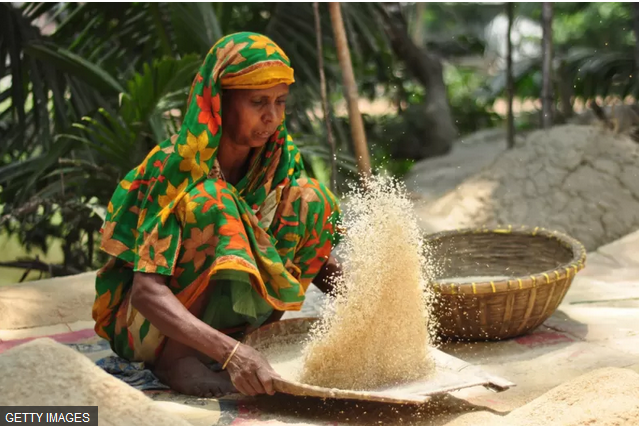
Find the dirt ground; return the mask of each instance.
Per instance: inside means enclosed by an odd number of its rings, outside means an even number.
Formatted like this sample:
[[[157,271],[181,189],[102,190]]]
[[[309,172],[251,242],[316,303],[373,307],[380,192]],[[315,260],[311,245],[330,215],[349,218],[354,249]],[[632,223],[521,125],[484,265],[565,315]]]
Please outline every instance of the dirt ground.
[[[454,392],[444,397],[440,397],[421,407],[298,398],[285,395],[260,398],[231,397],[205,400],[160,392],[146,394],[164,409],[186,420],[193,426],[233,425],[386,425],[475,426],[494,425],[510,413],[533,402],[557,386],[570,383],[586,374],[612,367],[639,372],[639,241],[639,231],[589,253],[586,268],[578,274],[558,311],[532,334],[502,342],[445,345],[441,349],[488,372],[513,381],[517,386],[505,392],[496,394],[480,387]],[[0,340],[7,344],[20,337],[54,334],[62,319],[89,317],[94,276],[86,274],[71,279],[20,284],[12,294],[12,302],[21,300],[20,291],[30,295],[24,300],[40,300],[39,292],[49,293],[54,283],[59,296],[54,302],[39,306],[36,312],[27,312],[24,306],[17,311],[24,327],[29,317],[41,322],[45,317],[58,323],[45,326],[0,331]],[[302,311],[289,316],[315,316],[324,297],[316,288],[311,287],[309,301]],[[55,314],[65,306],[65,298],[73,299],[84,292],[86,303],[74,303],[74,311],[62,316]],[[15,308],[17,303],[9,303],[0,292],[0,302]],[[92,321],[83,321],[84,328],[92,328]],[[588,426],[608,424],[593,422]],[[605,397],[610,401],[612,389]],[[40,374],[48,374],[44,368]]]
[[[518,386],[498,395],[480,387],[457,391],[419,407],[297,398],[284,395],[259,398],[232,397],[205,400],[161,392],[146,394],[158,406],[197,426],[222,425],[383,425],[480,426],[490,425],[531,426],[536,423],[521,423],[521,418],[530,419],[549,405],[548,397],[560,402],[544,415],[557,415],[563,426],[600,426],[634,424],[637,412],[636,386],[606,386],[612,383],[636,383],[639,361],[639,232],[630,233],[639,227],[639,157],[636,143],[593,127],[581,126],[560,126],[548,132],[534,132],[518,142],[517,149],[507,152],[498,131],[486,131],[457,146],[450,156],[417,164],[406,183],[415,194],[424,229],[430,232],[462,226],[498,222],[541,226],[561,230],[581,240],[589,249],[586,268],[578,274],[558,311],[533,333],[503,342],[444,345],[441,349],[488,372],[515,382]],[[95,273],[0,288],[0,347],[22,339],[79,330],[90,332]],[[301,312],[287,313],[285,317],[316,316],[325,298],[313,285]],[[589,388],[582,396],[565,397],[567,389]],[[571,416],[567,407],[578,408],[579,416]],[[605,385],[588,386],[603,377]],[[47,376],[46,367],[38,373]],[[608,417],[596,416],[606,411]]]

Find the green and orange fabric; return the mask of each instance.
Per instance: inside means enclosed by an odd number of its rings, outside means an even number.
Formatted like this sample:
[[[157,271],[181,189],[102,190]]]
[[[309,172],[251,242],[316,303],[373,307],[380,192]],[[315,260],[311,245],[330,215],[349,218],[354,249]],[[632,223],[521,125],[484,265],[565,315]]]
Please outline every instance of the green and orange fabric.
[[[164,337],[130,305],[130,295],[134,271],[166,275],[169,288],[188,309],[208,286],[223,282],[230,283],[231,289],[216,291],[206,313],[213,326],[225,328],[242,325],[242,318],[263,317],[273,310],[299,310],[304,301],[306,289],[327,259],[338,238],[336,228],[340,213],[337,200],[325,186],[312,179],[302,178],[303,167],[299,151],[288,134],[285,119],[264,147],[254,150],[246,176],[236,186],[225,182],[217,168],[216,155],[223,127],[222,89],[263,89],[282,83],[293,84],[294,76],[288,57],[272,40],[260,34],[238,33],[220,39],[208,53],[192,84],[185,116],[179,133],[155,147],[140,165],[128,173],[118,185],[108,206],[102,233],[101,249],[113,257],[97,274],[93,315],[96,333],[109,341],[116,354],[129,359],[151,361],[161,348]],[[236,321],[228,320],[234,313],[239,315]]]

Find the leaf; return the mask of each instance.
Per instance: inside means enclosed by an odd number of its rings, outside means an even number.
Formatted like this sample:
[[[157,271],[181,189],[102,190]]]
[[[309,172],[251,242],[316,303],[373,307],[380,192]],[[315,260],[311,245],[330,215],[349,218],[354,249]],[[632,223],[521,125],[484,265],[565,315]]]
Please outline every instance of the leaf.
[[[34,20],[49,12],[58,5],[56,2],[43,2],[39,3],[31,3],[29,8],[24,10],[24,13],[32,20]]]
[[[169,42],[169,38],[163,21],[160,12],[159,8],[159,4],[155,3],[149,3],[149,9],[154,22],[155,29],[159,37],[161,47],[164,55],[168,56],[172,56],[172,50]]]
[[[48,46],[43,43],[28,43],[24,49],[25,53],[33,57],[54,65],[60,70],[79,78],[96,87],[96,89],[103,91],[109,91],[113,93],[119,93],[124,91],[123,87],[110,75],[106,71],[75,54],[60,47],[50,45]]]
[[[182,60],[172,59],[155,60],[151,66],[146,65],[142,73],[136,75],[127,82],[127,96],[122,101],[121,114],[125,121],[130,124],[136,121],[145,122],[151,115],[157,111],[165,96],[172,96],[178,90],[186,91],[201,63],[201,59],[195,55],[187,55]]]
[[[200,52],[201,53],[207,52],[223,35],[220,29],[220,25],[215,12],[213,3],[183,3],[177,2],[168,4],[168,8],[179,51],[190,53]]]
[[[35,157],[27,160],[13,163],[0,167],[0,183],[5,184],[13,180],[30,174],[34,172],[37,168],[39,158]]]
[[[3,29],[3,38],[6,38],[8,47],[7,49],[9,58],[11,74],[12,106],[17,112],[18,116],[18,121],[23,127],[26,120],[26,116],[24,107],[26,98],[24,87],[22,64],[20,57],[22,41],[20,37],[20,32],[18,28],[19,21],[16,17],[15,12],[11,7],[3,3],[0,7],[2,11],[0,14],[0,23]],[[2,60],[5,60],[3,56]]]

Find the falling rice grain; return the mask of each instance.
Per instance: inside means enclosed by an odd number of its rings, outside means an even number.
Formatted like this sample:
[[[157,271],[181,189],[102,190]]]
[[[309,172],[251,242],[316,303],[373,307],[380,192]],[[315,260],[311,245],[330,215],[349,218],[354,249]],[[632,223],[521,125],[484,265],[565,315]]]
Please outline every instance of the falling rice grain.
[[[426,377],[434,371],[434,364],[429,355],[430,328],[428,310],[430,295],[426,285],[430,275],[420,231],[413,213],[413,207],[402,184],[390,177],[374,177],[365,183],[366,190],[353,190],[350,197],[349,208],[344,218],[345,235],[342,243],[344,276],[334,282],[336,289],[333,302],[313,329],[309,341],[304,350],[300,381],[312,385],[342,389],[367,390],[394,385],[404,382]]]

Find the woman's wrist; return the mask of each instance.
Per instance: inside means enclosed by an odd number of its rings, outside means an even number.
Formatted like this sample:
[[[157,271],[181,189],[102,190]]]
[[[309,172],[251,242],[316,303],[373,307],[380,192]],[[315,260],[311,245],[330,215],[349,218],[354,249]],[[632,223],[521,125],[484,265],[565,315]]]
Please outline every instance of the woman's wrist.
[[[195,339],[198,346],[194,348],[220,364],[224,364],[230,356],[236,346],[239,342],[231,337],[215,329],[198,319],[195,320],[199,323],[197,327],[201,327],[200,337]]]
[[[231,352],[226,359],[227,360],[223,363],[222,368],[223,370],[226,369],[229,363],[237,351],[241,343],[241,342],[238,341]]]

